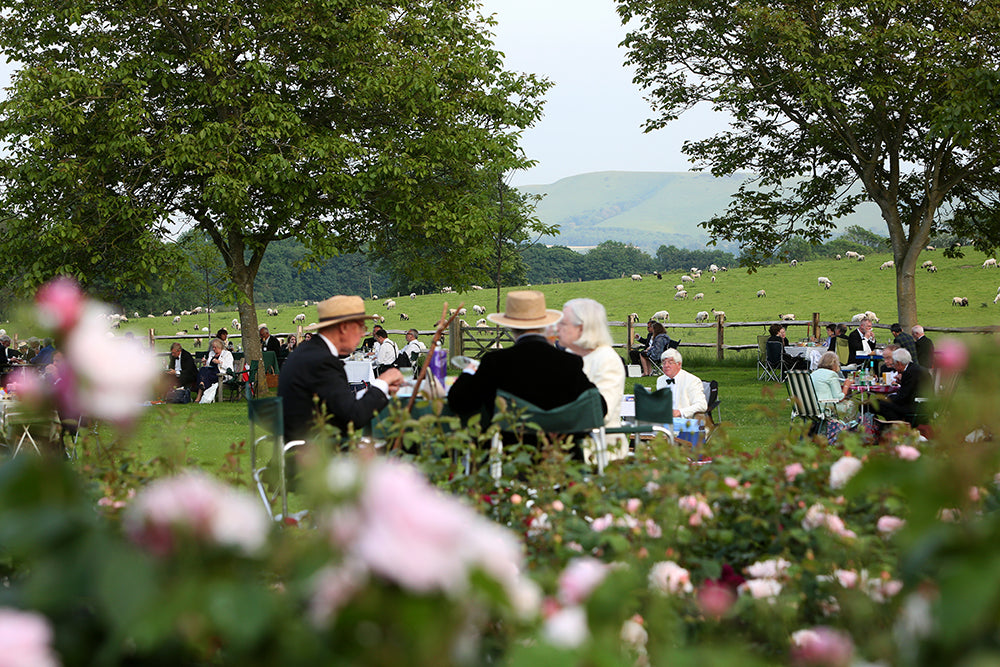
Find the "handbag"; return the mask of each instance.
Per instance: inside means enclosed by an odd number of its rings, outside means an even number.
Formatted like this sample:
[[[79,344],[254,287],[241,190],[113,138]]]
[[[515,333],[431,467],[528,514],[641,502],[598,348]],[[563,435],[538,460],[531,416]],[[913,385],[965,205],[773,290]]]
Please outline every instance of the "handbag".
[[[168,392],[165,398],[166,403],[186,404],[191,402],[191,394],[190,390],[184,387],[176,387]]]

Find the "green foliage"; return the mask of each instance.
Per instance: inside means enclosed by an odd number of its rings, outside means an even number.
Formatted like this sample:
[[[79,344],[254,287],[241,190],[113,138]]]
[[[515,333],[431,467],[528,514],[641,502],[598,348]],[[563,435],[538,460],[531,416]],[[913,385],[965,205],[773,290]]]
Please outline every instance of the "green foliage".
[[[997,236],[993,203],[998,187],[998,98],[995,94],[998,17],[992,5],[970,8],[958,1],[906,5],[892,2],[859,2],[847,7],[837,2],[756,2],[721,5],[683,0],[618,0],[618,11],[631,30],[624,42],[629,51],[626,61],[637,68],[636,81],[649,95],[658,115],[647,122],[647,130],[658,129],[702,102],[731,115],[731,130],[708,139],[686,143],[684,151],[718,177],[748,171],[759,175],[756,188],[741,185],[727,211],[703,224],[713,238],[743,242],[743,263],[755,266],[794,235],[814,244],[831,235],[836,221],[865,201],[874,202],[887,226],[896,266],[899,320],[910,325],[917,319],[912,270],[932,233],[955,211],[962,212],[957,226],[983,250],[993,250]]]

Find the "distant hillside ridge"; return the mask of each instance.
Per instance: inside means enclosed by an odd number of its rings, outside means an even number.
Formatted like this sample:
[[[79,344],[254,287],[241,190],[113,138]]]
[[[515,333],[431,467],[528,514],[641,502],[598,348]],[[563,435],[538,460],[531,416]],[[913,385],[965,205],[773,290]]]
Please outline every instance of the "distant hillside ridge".
[[[652,254],[663,244],[692,249],[701,249],[710,238],[698,224],[724,211],[731,197],[753,175],[747,174],[718,178],[703,172],[639,172],[607,171],[582,174],[565,178],[548,185],[529,185],[517,187],[521,192],[544,196],[535,213],[543,223],[560,225],[560,235],[541,239],[544,243],[571,246],[593,246],[605,240],[614,240],[632,244]],[[837,222],[840,230],[855,224],[884,235],[886,228],[873,204]],[[738,253],[738,248],[719,245],[720,249]]]

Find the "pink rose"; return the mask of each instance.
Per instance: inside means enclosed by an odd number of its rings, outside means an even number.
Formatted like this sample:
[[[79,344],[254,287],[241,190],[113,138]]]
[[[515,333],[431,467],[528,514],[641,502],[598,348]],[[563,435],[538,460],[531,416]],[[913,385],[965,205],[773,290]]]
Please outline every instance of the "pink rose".
[[[736,600],[736,596],[730,588],[722,584],[706,582],[697,592],[697,602],[699,607],[704,615],[717,620],[724,616],[732,606]]]
[[[586,557],[572,559],[560,575],[558,580],[559,598],[564,605],[575,605],[584,602],[606,577],[608,570],[607,565],[593,558]]]
[[[552,509],[555,511],[560,512],[565,509],[563,502],[559,500],[555,500],[552,504]]]
[[[318,627],[326,626],[335,616],[338,611],[359,591],[366,585],[368,577],[366,568],[356,561],[349,561],[338,567],[327,567],[319,571],[314,577],[312,598],[310,602],[309,615],[311,621]]]
[[[647,535],[651,538],[656,539],[662,537],[662,530],[660,526],[651,519],[647,519],[645,522],[645,527]]]
[[[772,600],[778,596],[782,589],[782,584],[773,579],[750,579],[741,584],[737,589],[739,593],[746,593],[757,599],[765,599]]]
[[[935,350],[935,358],[934,367],[943,371],[953,373],[960,373],[967,367],[969,355],[968,349],[964,343],[953,338],[944,338],[936,343]]]
[[[65,332],[74,327],[82,314],[85,301],[85,296],[75,279],[68,277],[58,277],[41,286],[36,294],[36,301],[39,320],[43,327],[61,332]]]
[[[897,445],[895,449],[897,456],[902,459],[909,461],[913,461],[919,458],[921,454],[917,448],[909,445]]]
[[[639,510],[641,506],[641,501],[637,498],[630,498],[626,503],[626,511],[631,514],[635,514]]]
[[[693,587],[690,581],[690,575],[688,571],[673,561],[663,561],[654,565],[649,572],[649,583],[652,588],[660,592],[674,594],[689,593],[693,591]]]
[[[801,463],[797,462],[785,467],[784,472],[786,481],[790,483],[794,481],[797,476],[805,472],[805,470]]]
[[[724,477],[724,483],[727,487],[735,489],[739,486],[739,481],[735,477],[729,476]]]
[[[36,613],[0,607],[0,667],[58,667],[59,661],[51,646],[53,635],[52,630],[46,618]]]
[[[850,636],[838,630],[821,626],[811,629],[798,631],[791,636],[792,652],[793,661],[797,664],[806,665],[815,665],[827,667],[847,667],[851,662],[853,655],[853,643]]]
[[[850,479],[861,469],[862,465],[861,461],[856,458],[849,456],[844,456],[837,461],[831,466],[829,483],[832,489],[836,489],[843,488]]]
[[[757,579],[763,578],[768,579],[777,579],[783,577],[791,565],[790,561],[780,558],[756,562],[745,568],[746,573],[752,578]]]
[[[882,533],[890,534],[895,532],[902,528],[905,524],[904,520],[890,515],[886,515],[879,518],[877,522],[877,530]]]
[[[838,569],[833,572],[840,585],[845,588],[853,588],[857,585],[859,578],[857,572],[850,570],[842,570]]]
[[[546,618],[542,630],[544,638],[551,644],[557,647],[570,649],[577,648],[585,642],[589,635],[586,613],[581,606],[572,606],[560,610]]]
[[[594,532],[602,532],[614,524],[614,518],[612,514],[609,513],[592,521],[591,527]]]

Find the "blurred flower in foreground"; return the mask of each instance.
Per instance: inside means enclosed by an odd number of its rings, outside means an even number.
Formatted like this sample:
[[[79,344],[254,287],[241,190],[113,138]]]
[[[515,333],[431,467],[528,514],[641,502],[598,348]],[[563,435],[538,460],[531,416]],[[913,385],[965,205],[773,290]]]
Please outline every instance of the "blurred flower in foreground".
[[[854,457],[848,456],[844,456],[834,463],[830,469],[830,478],[829,483],[831,488],[836,489],[843,488],[852,477],[861,469],[862,465],[861,461]]]
[[[47,619],[39,614],[7,608],[0,608],[0,667],[56,667],[60,663],[51,647],[53,633]]]
[[[197,541],[222,547],[234,547],[248,554],[255,554],[264,547],[270,527],[270,523],[262,507],[254,498],[202,473],[191,471],[175,477],[164,478],[154,482],[140,492],[125,514],[125,530],[133,541],[156,555],[171,554],[184,537],[192,537]]]
[[[965,344],[960,341],[953,338],[944,338],[936,343],[934,357],[934,367],[943,371],[953,373],[960,373],[967,367],[969,356],[968,349]]]
[[[64,332],[74,327],[83,313],[86,297],[75,280],[69,277],[58,277],[41,286],[36,294],[37,313],[40,324],[46,328],[60,332]]]
[[[606,577],[608,570],[607,565],[593,558],[586,557],[572,559],[560,575],[558,580],[559,598],[562,603],[567,605],[578,604],[585,601]]]
[[[580,606],[570,606],[557,611],[546,619],[543,628],[543,636],[551,644],[558,647],[570,649],[580,647],[589,636],[589,632],[585,610]]]
[[[673,561],[663,561],[654,565],[649,572],[649,583],[652,588],[660,592],[673,594],[690,593],[694,590],[690,580],[690,572]]]
[[[359,495],[355,504],[345,503],[331,512],[325,523],[328,536],[347,556],[376,574],[416,593],[442,592],[453,597],[467,593],[472,572],[480,570],[503,586],[512,607],[523,617],[537,614],[540,595],[534,582],[522,576],[523,556],[520,544],[514,535],[428,484],[414,467],[400,463],[376,460],[357,468],[363,479],[359,481]]]
[[[853,654],[853,643],[849,635],[841,631],[822,626],[809,629],[801,630],[792,634],[791,638],[793,663],[800,665],[816,665],[830,667],[845,667],[850,664]]]

